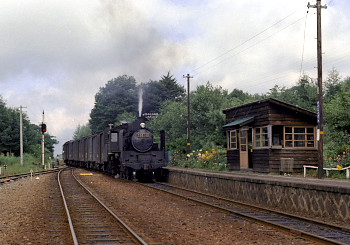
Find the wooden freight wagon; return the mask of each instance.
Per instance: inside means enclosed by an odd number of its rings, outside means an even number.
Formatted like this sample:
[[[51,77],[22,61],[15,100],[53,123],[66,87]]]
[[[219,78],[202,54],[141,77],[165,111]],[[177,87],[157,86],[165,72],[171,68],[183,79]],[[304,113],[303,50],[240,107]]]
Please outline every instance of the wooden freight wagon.
[[[312,165],[317,166],[317,158],[318,154],[317,147],[317,114],[315,113],[287,103],[274,99],[270,98],[259,101],[224,110],[226,117],[226,125],[223,126],[227,134],[227,159],[230,170],[250,170],[260,172],[302,172],[303,165]]]

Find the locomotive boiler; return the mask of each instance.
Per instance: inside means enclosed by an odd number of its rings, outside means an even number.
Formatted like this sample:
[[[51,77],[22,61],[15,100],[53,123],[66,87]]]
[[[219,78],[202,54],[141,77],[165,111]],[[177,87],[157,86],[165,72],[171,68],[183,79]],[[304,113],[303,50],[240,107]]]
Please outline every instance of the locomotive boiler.
[[[116,127],[106,128],[103,132],[83,138],[79,140],[74,140],[66,142],[63,146],[63,155],[65,163],[70,166],[82,167],[106,172],[116,176],[128,179],[148,180],[154,178],[157,180],[161,180],[161,170],[167,163],[165,148],[165,132],[161,131],[156,143],[155,137],[152,131],[146,128],[146,118],[139,118],[131,123],[126,123]]]

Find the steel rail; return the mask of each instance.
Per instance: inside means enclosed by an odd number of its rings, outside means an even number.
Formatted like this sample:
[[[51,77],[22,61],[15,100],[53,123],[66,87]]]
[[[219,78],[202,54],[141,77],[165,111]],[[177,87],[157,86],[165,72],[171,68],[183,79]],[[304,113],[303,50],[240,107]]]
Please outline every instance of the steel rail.
[[[141,185],[176,196],[204,205],[226,212],[255,221],[272,226],[281,230],[284,231],[290,232],[299,236],[300,237],[309,239],[327,244],[336,244],[341,245],[348,244],[350,243],[346,243],[340,242],[317,235],[276,223],[277,222],[272,222],[266,219],[256,217],[247,213],[236,211],[200,200],[176,193],[169,190],[162,189],[159,187],[154,186],[155,184],[150,184],[138,183]],[[219,197],[200,192],[194,191],[187,189],[175,186],[162,183],[155,183],[157,185],[161,185],[170,188],[178,189],[184,191],[191,193],[208,197],[218,200],[222,200],[226,202],[232,203],[232,205],[241,206],[257,211],[272,213],[274,214],[287,216],[287,218],[293,218],[302,221],[307,222],[311,222],[316,225],[325,226],[328,228],[332,228],[336,230],[344,231],[350,233],[349,229],[343,227],[335,226],[312,220],[306,219],[296,216],[262,208],[253,205],[245,204],[232,200]]]
[[[7,182],[18,180],[24,178],[46,174],[58,172],[62,169],[65,169],[63,168],[59,168],[55,169],[47,170],[32,172],[27,173],[12,175],[4,177],[0,177],[0,184],[5,183],[9,183]]]
[[[58,176],[58,182],[61,194],[61,196],[63,200],[64,205],[67,217],[69,224],[70,229],[72,237],[72,238],[74,245],[78,245],[79,244],[77,238],[73,225],[69,210],[67,204],[66,200],[61,183],[60,179],[60,175],[63,170],[63,169],[59,171]]]
[[[106,205],[85,185],[82,181],[78,179],[74,173],[74,169],[72,167],[71,171],[72,175],[77,183],[96,201],[97,201],[98,205],[99,205],[105,209],[120,225],[123,229],[136,243],[144,245],[149,245],[139,236],[121,219]],[[73,241],[75,245],[79,245],[78,239],[76,233],[70,213],[67,203],[64,196],[63,189],[60,183],[59,183],[61,191],[61,193],[64,203],[71,232]]]
[[[83,182],[77,179],[74,173],[74,170],[72,170],[72,174],[75,179],[91,196],[107,211],[124,227],[133,238],[137,240],[140,244],[145,245],[149,245],[139,236],[138,236],[136,232],[135,232],[121,219],[107,206],[94,194],[90,190]]]

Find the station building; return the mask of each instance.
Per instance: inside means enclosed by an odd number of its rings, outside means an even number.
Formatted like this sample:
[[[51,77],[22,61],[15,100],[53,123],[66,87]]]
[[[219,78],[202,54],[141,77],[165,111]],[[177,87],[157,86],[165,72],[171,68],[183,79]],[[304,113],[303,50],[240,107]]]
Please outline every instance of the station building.
[[[303,165],[312,165],[317,166],[317,159],[318,155],[317,146],[317,114],[301,108],[272,98],[262,100],[227,109],[223,111],[226,116],[226,124],[223,126],[226,131],[227,137],[227,155],[228,165],[230,170],[248,170],[267,173],[274,172],[303,172]]]

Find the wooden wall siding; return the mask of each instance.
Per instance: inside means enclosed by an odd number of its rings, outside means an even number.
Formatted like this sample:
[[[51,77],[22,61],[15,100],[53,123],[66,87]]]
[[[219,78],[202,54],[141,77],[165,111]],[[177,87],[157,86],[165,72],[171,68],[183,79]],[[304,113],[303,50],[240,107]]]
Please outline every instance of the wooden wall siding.
[[[264,120],[264,116],[266,118],[265,122],[268,117],[269,107],[267,102],[263,103],[262,103],[254,105],[250,105],[246,107],[241,107],[236,110],[230,110],[226,112],[226,121],[227,123],[231,122],[240,118],[244,118],[246,117],[253,116],[255,117],[255,121]]]
[[[239,150],[228,150],[227,153],[227,158],[228,166],[229,170],[240,170],[240,165]]]
[[[226,111],[226,123],[229,123],[235,120],[246,117],[254,116],[254,125],[259,126],[271,124],[274,125],[313,125],[317,125],[316,117],[309,115],[302,114],[301,112],[295,111],[291,109],[282,107],[272,103],[270,103],[266,102],[239,108]]]
[[[281,150],[270,150],[269,157],[269,171],[272,172],[279,172],[280,168],[281,160],[281,158],[294,158],[293,172],[298,173],[304,172],[303,171],[303,165],[306,165],[317,166],[318,158],[318,152],[316,149],[312,150],[304,150],[300,149],[288,150],[285,149]]]
[[[268,149],[262,149],[258,150],[253,150],[252,156],[253,166],[253,170],[259,172],[269,172],[269,154],[270,150]]]
[[[258,172],[279,172],[281,164],[281,158],[294,158],[293,173],[303,173],[303,165],[317,166],[318,156],[317,150],[288,150],[284,149],[280,150],[262,149],[254,150],[252,154],[253,167],[252,170]],[[227,152],[227,156],[228,166],[229,170],[240,170],[239,151],[237,150],[230,150]]]
[[[277,106],[272,104],[268,113],[269,113],[269,124],[278,125],[296,125],[294,126],[301,125],[312,125],[316,126],[317,124],[317,119],[316,117],[312,117],[295,111],[289,110],[283,110],[283,108]]]

